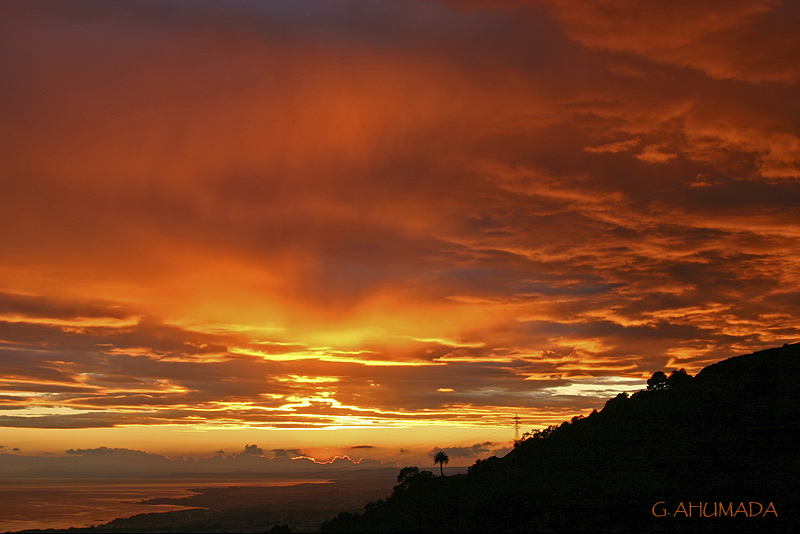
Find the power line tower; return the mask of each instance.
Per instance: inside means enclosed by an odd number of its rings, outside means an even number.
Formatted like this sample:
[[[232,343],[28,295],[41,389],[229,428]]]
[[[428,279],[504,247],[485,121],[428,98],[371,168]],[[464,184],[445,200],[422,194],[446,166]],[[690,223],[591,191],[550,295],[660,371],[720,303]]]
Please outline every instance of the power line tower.
[[[515,413],[514,422],[515,436],[514,441],[516,444],[519,440],[520,417],[518,417],[518,413]]]

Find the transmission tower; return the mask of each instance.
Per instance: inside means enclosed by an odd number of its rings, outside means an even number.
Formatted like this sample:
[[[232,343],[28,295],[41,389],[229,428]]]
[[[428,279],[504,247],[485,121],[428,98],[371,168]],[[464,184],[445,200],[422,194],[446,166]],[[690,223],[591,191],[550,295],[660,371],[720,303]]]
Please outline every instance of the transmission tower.
[[[515,443],[519,441],[519,437],[520,419],[518,416],[518,413],[515,413],[514,422],[515,436],[514,441]]]

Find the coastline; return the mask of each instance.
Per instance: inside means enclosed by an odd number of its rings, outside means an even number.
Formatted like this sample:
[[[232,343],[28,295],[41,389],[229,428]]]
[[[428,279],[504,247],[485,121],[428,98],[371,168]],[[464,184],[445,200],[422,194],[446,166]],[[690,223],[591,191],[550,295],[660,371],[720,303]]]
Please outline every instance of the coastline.
[[[232,477],[223,479],[190,477],[150,479],[9,479],[0,482],[0,495],[5,509],[0,520],[0,532],[88,532],[148,530],[162,524],[195,522],[195,526],[211,521],[226,524],[237,523],[236,529],[261,529],[276,524],[292,524],[294,529],[313,529],[327,519],[343,510],[359,511],[367,501],[387,496],[395,482],[396,469],[379,469],[372,472],[341,474],[331,478],[306,478],[292,477],[278,478]]]

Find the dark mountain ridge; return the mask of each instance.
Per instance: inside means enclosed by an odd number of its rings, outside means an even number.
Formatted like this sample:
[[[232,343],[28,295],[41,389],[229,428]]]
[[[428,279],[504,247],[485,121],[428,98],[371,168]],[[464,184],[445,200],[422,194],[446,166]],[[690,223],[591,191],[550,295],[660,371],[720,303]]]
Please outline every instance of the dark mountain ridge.
[[[706,367],[694,377],[683,372],[655,373],[644,390],[629,396],[623,393],[608,401],[602,410],[525,436],[507,456],[477,461],[465,476],[435,477],[423,472],[404,478],[388,499],[369,503],[362,514],[342,514],[324,524],[323,532],[487,531],[492,532],[540,531],[545,532],[777,532],[800,531],[798,476],[800,472],[800,343],[735,357]]]

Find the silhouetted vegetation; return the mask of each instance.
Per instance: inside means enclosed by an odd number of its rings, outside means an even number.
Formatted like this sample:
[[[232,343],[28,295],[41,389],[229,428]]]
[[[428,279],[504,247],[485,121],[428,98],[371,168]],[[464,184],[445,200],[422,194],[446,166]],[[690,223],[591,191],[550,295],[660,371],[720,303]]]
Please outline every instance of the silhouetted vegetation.
[[[693,378],[683,369],[671,373],[655,372],[647,383],[647,389],[630,395],[621,393],[607,402],[601,411],[547,428],[526,433],[512,452],[502,458],[493,457],[477,461],[466,474],[440,478],[414,467],[405,467],[391,496],[369,504],[361,514],[341,514],[323,524],[323,532],[493,531],[598,532],[777,532],[800,531],[798,476],[800,472],[800,343],[729,359],[705,368]],[[755,508],[753,502],[765,509],[771,504],[774,513],[749,515]],[[724,511],[708,518],[721,504]],[[703,511],[698,504],[710,503]]]
[[[443,470],[443,466],[449,463],[449,456],[443,451],[439,450],[433,455],[434,464],[440,466],[440,475],[444,477]]]

